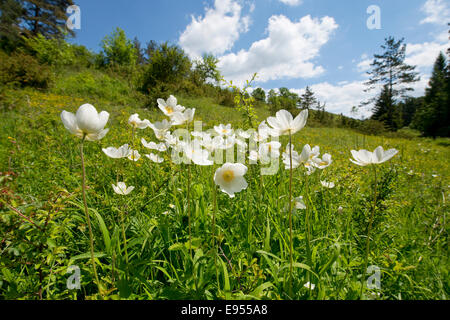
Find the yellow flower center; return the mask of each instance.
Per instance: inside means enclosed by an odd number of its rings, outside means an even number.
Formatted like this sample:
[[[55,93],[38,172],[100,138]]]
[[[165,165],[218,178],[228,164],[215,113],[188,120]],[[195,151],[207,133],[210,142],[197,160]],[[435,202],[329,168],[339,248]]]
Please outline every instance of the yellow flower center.
[[[222,133],[225,133],[223,134],[227,133],[227,130],[226,129],[222,129]]]
[[[321,163],[320,161],[320,166],[326,166],[328,163],[324,161],[322,161]]]
[[[225,182],[229,183],[230,182],[234,179],[234,172],[231,170],[226,170],[223,174],[223,178]]]
[[[272,149],[272,145],[270,144],[269,143],[268,148],[269,153],[271,153]]]
[[[172,114],[173,112],[173,108],[169,106],[168,107],[167,105],[166,110],[168,114]]]

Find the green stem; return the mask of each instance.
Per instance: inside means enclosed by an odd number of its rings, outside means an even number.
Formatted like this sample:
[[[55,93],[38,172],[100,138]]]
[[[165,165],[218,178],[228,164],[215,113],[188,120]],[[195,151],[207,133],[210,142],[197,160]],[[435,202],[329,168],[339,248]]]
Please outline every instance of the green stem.
[[[365,275],[367,268],[368,264],[368,260],[370,249],[370,239],[374,216],[376,208],[377,194],[377,175],[376,168],[377,167],[373,166],[374,174],[374,182],[373,203],[372,212],[370,217],[368,229],[367,233],[366,246],[366,253],[364,267],[362,271],[361,282],[361,300],[363,297],[364,285]]]
[[[127,279],[128,277],[128,270],[129,260],[127,250],[127,243],[125,231],[124,222],[124,215],[125,215],[122,211],[121,215],[121,219],[122,235],[124,243],[124,247],[126,263],[127,267]]]
[[[90,239],[90,245],[91,261],[93,269],[95,279],[98,289],[99,293],[102,294],[102,292],[96,269],[94,257],[94,239],[91,224],[86,198],[86,175],[84,157],[84,151],[83,149],[85,137],[84,135],[81,145],[80,149],[82,166],[82,193],[86,219],[87,221]]]
[[[214,259],[215,266],[216,272],[216,278],[218,283],[219,281],[218,273],[217,260],[217,253],[215,239],[216,241],[215,228],[216,223],[217,203],[217,189],[215,185],[214,176],[215,171],[214,170],[214,165],[211,166],[212,170],[212,179],[213,205],[212,226],[212,243]]]
[[[290,239],[290,245],[289,249],[290,253],[290,271],[289,292],[290,296],[292,297],[292,292],[293,270],[293,236],[292,215],[292,178],[293,174],[292,161],[292,135],[290,132],[289,137],[289,150],[290,166],[289,187],[289,217]]]

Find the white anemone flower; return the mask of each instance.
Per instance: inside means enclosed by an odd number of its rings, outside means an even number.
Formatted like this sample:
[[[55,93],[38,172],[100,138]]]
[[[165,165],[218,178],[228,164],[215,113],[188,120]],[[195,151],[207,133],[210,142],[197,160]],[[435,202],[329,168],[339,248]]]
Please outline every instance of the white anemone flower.
[[[201,145],[202,146],[211,153],[218,149],[224,144],[224,140],[221,136],[217,136],[213,138],[209,135],[204,135],[203,138],[200,143]]]
[[[156,163],[162,163],[164,160],[165,159],[161,157],[152,153],[148,154],[145,155],[145,156],[152,161]]]
[[[98,113],[94,106],[89,104],[81,105],[75,114],[66,111],[62,111],[61,115],[61,119],[63,123],[65,128],[70,132],[80,138],[86,137],[84,138],[89,141],[94,141],[102,139],[107,133],[110,129],[104,129],[108,121],[109,117],[109,113],[105,111]]]
[[[291,113],[285,110],[281,110],[276,113],[276,117],[269,117],[267,120],[268,124],[273,128],[272,135],[278,136],[287,135],[292,135],[304,128],[308,117],[308,110],[301,111],[299,115],[294,119]]]
[[[309,161],[311,153],[310,154],[311,149],[310,149],[309,145],[305,145],[303,149],[301,154],[298,154],[294,149],[294,147],[289,144],[286,146],[286,150],[282,155],[283,162],[285,165],[286,170],[290,170],[290,162],[289,149],[291,146],[292,150],[292,169],[294,169],[298,168],[301,164],[305,164],[306,168]]]
[[[155,135],[157,139],[161,141],[164,140],[167,133],[170,128],[171,128],[172,124],[168,121],[165,118],[164,120],[160,122],[156,122],[152,124],[150,124],[150,128],[153,130]]]
[[[177,105],[177,100],[173,95],[169,95],[171,96],[166,101],[162,99],[157,99],[158,106],[160,109],[166,116],[171,117],[176,113],[179,112],[183,112],[186,108],[180,105]]]
[[[263,142],[267,140],[271,134],[272,130],[266,123],[264,120],[259,126],[257,131],[255,132],[253,136],[253,140],[256,142]]]
[[[323,187],[331,189],[335,187],[335,183],[333,182],[321,181],[321,183]]]
[[[102,149],[102,150],[108,157],[116,159],[125,158],[129,156],[131,152],[131,149],[130,149],[128,144],[126,144],[118,148],[110,147]]]
[[[331,165],[332,161],[331,156],[330,154],[324,154],[321,159],[317,157],[313,159],[312,160],[314,164],[317,168],[322,170],[326,168]]]
[[[251,150],[249,154],[248,159],[254,162],[256,162],[260,160],[260,156],[258,152],[255,150]]]
[[[158,144],[154,142],[147,142],[143,137],[141,140],[142,145],[146,148],[152,150],[156,150],[160,152],[162,152],[167,151],[167,147],[164,143],[160,143]]]
[[[137,150],[130,150],[130,153],[128,157],[129,160],[136,162],[141,158],[141,156]]]
[[[259,154],[262,160],[263,159],[275,159],[280,157],[280,153],[279,149],[281,148],[281,144],[277,141],[272,141],[270,142],[261,144],[259,148]]]
[[[190,143],[186,143],[183,147],[183,149],[185,156],[195,164],[201,166],[208,166],[213,165],[214,162],[209,159],[210,154],[209,154],[208,150],[201,148],[200,143],[199,141],[194,141]]]
[[[315,284],[308,282],[304,284],[304,288],[305,287],[311,290],[314,290],[315,286]]]
[[[183,124],[192,122],[195,114],[195,108],[191,109],[187,109],[183,112],[175,112],[171,117],[171,121],[172,125],[183,125]]]
[[[234,132],[231,126],[231,124],[227,124],[227,125],[220,124],[219,126],[214,126],[214,129],[218,135],[223,136],[231,136],[233,133]]]
[[[235,194],[247,188],[248,185],[244,177],[248,169],[244,164],[238,163],[233,164],[231,163],[225,163],[224,165],[216,170],[214,178],[215,184],[219,186],[222,192],[228,194],[232,199],[235,195]]]
[[[304,203],[303,196],[299,196],[299,197],[294,198],[294,207],[297,209],[301,210],[305,210],[306,208],[306,204]]]
[[[150,121],[146,119],[142,120],[140,119],[138,113],[134,114],[129,117],[128,124],[132,126],[134,128],[145,129],[151,125]]]
[[[250,138],[251,136],[251,134],[247,131],[241,130],[243,129],[238,129],[236,132],[236,133],[240,138],[245,140]]]
[[[351,152],[354,159],[350,159],[351,162],[360,166],[365,166],[373,164],[380,164],[385,162],[389,160],[399,152],[395,149],[391,149],[384,151],[383,147],[379,146],[372,152],[363,149],[358,151],[352,150]]]
[[[113,184],[112,185],[113,188],[115,193],[121,195],[127,195],[131,193],[134,189],[135,188],[134,186],[130,186],[127,188],[126,184],[123,182],[119,182],[118,181],[117,186]]]

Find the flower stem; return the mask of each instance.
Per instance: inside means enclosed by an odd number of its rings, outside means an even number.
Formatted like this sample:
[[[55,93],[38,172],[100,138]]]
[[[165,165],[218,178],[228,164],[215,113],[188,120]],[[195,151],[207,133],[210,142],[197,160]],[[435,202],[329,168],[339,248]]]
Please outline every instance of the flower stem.
[[[84,159],[84,151],[83,149],[85,137],[84,136],[80,147],[80,148],[82,167],[82,193],[86,219],[87,221],[90,239],[90,245],[91,261],[93,269],[95,279],[98,289],[99,293],[102,294],[102,292],[96,269],[94,257],[94,241],[90,218],[87,205],[86,196],[86,175]]]
[[[290,245],[289,249],[290,253],[290,272],[289,291],[289,295],[292,297],[293,265],[293,236],[292,215],[292,177],[293,173],[292,164],[292,135],[290,132],[289,137],[289,150],[290,166],[289,187],[289,217],[290,239]]]
[[[123,211],[121,214],[121,219],[122,235],[124,243],[124,247],[126,263],[127,273],[127,279],[128,277],[128,270],[129,260],[127,250],[127,243],[125,231],[124,222],[125,219],[124,218],[125,215]]]
[[[212,170],[212,177],[213,205],[212,226],[212,240],[213,250],[214,260],[216,272],[216,276],[217,282],[219,281],[217,263],[217,253],[215,239],[216,241],[215,228],[216,223],[217,203],[217,191],[214,179],[214,165],[211,166]]]
[[[366,253],[364,267],[362,271],[361,282],[361,299],[363,298],[364,284],[366,269],[367,271],[369,253],[370,251],[370,237],[376,208],[377,194],[377,175],[376,168],[377,167],[373,166],[374,174],[374,180],[373,199],[373,203],[372,212],[370,217],[368,229],[367,233],[366,246]]]

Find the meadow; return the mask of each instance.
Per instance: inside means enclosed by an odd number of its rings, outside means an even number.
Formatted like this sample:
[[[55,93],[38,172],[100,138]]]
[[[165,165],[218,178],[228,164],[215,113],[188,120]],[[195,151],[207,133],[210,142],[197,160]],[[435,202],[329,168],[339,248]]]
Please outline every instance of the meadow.
[[[248,171],[244,176],[249,186],[231,198],[214,186],[214,173],[221,165],[205,166],[174,164],[166,154],[162,163],[155,163],[143,156],[137,162],[107,157],[101,148],[131,144],[143,155],[148,153],[139,140],[157,141],[151,129],[135,130],[135,138],[127,119],[135,113],[153,123],[166,118],[158,108],[144,109],[138,104],[119,103],[103,98],[90,99],[61,91],[47,92],[28,89],[7,91],[8,103],[2,106],[0,136],[0,220],[0,298],[7,299],[237,299],[335,300],[377,299],[386,300],[422,299],[447,299],[449,292],[448,212],[450,143],[448,139],[407,138],[364,135],[348,129],[307,126],[291,137],[294,148],[300,153],[304,145],[319,146],[321,153],[329,153],[333,161],[328,167],[306,176],[303,166],[293,170],[292,197],[302,196],[307,209],[294,209],[292,219],[292,265],[290,259],[289,172],[281,161],[276,175],[264,176],[259,175],[260,166],[247,163]],[[60,117],[63,110],[75,113],[83,103],[92,103],[100,113],[103,109],[111,114],[106,127],[110,129],[102,140],[84,143],[87,179],[87,200],[94,239],[95,263],[100,283],[98,287],[92,271],[89,235],[82,198],[82,168],[80,158],[80,140],[65,129]],[[232,108],[214,105],[206,99],[179,97],[179,103],[187,108],[196,108],[195,119],[204,122],[205,130],[220,124],[231,124],[233,129],[244,128],[242,115]],[[377,180],[371,168],[358,166],[351,162],[351,150],[366,149],[372,151],[378,146],[399,151],[392,159],[376,166]],[[380,280],[376,288],[361,288],[371,274],[363,274],[368,226],[371,225],[368,265],[379,271]],[[68,289],[69,266],[77,266],[81,273],[79,289]],[[135,188],[128,196],[115,194],[112,185],[120,181]],[[258,123],[273,115],[267,109],[257,109]],[[282,153],[286,148],[288,136],[280,137]],[[320,181],[334,182],[334,188],[324,187]],[[376,188],[374,221],[370,221]]]

